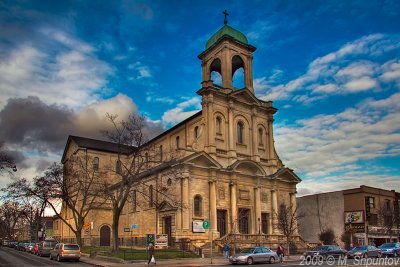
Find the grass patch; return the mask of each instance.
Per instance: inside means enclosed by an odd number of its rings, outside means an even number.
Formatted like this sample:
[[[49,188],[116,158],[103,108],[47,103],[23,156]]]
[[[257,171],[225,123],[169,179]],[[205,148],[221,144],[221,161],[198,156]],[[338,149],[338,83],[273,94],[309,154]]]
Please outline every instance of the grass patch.
[[[142,249],[120,248],[120,251],[117,253],[112,251],[111,247],[84,247],[81,249],[82,253],[86,253],[92,255],[100,255],[128,260],[146,260],[148,256],[146,250]],[[198,258],[199,256],[191,252],[187,251],[183,252],[183,251],[171,249],[165,250],[159,250],[155,249],[155,255],[156,259],[166,259],[189,258]]]

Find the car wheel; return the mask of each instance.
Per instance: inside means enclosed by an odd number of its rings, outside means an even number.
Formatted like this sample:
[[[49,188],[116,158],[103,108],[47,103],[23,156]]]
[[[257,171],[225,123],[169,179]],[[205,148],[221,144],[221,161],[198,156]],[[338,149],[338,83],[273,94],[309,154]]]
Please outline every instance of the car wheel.
[[[271,256],[269,259],[269,263],[272,263],[270,264],[275,263],[275,258]]]
[[[57,261],[60,262],[61,262],[61,260],[60,255],[57,255]]]
[[[247,264],[250,265],[252,265],[254,261],[253,262],[253,258],[249,257],[247,260]]]
[[[363,256],[363,258],[368,258],[368,254],[366,252]]]

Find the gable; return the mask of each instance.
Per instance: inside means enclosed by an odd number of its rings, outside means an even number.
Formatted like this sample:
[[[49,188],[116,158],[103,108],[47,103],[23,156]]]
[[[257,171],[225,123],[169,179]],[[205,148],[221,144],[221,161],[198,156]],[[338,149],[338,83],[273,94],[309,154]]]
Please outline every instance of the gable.
[[[280,169],[275,173],[270,176],[270,178],[274,179],[278,179],[287,182],[297,183],[301,182],[301,180],[294,172],[294,171],[288,168],[284,168]]]
[[[182,162],[183,163],[189,164],[194,166],[210,168],[221,168],[222,166],[214,159],[206,153],[204,152],[197,152],[183,159]]]
[[[252,93],[247,89],[245,87],[245,89],[233,91],[230,95],[230,96],[235,98],[236,100],[240,102],[244,102],[250,104],[255,104],[259,105],[260,103],[260,101],[255,97],[253,93]]]
[[[266,174],[263,168],[257,163],[253,161],[247,160],[241,160],[237,161],[227,168],[246,175],[257,176],[265,176]]]

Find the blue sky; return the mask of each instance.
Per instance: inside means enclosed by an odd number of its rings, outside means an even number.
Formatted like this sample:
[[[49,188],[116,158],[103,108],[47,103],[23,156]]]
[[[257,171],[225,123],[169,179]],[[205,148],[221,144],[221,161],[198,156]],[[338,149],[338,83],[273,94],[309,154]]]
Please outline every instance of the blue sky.
[[[227,8],[229,25],[241,31],[257,49],[254,54],[253,77],[257,97],[264,100],[273,100],[277,111],[274,128],[277,152],[288,167],[292,168],[303,180],[298,189],[300,194],[349,188],[364,184],[400,191],[400,27],[400,1],[395,1],[184,1],[1,1],[0,6],[0,139],[18,160],[20,171],[15,175],[33,176],[39,174],[51,161],[59,161],[68,133],[99,138],[99,130],[104,129],[104,113],[109,112],[124,117],[135,111],[147,115],[150,132],[156,132],[172,126],[200,109],[200,99],[195,93],[201,86],[201,65],[197,55],[202,52],[209,37],[223,25],[223,10]]]

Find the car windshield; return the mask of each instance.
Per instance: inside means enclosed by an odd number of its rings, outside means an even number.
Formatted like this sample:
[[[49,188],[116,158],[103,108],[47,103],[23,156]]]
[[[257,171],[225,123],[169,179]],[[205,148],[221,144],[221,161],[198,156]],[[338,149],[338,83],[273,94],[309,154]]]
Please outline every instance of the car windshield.
[[[243,249],[239,252],[245,254],[253,253],[254,249],[255,248],[245,248],[247,249]]]
[[[395,243],[387,243],[383,244],[380,248],[394,248],[395,247]]]
[[[357,251],[363,250],[367,250],[367,246],[357,246],[359,247],[355,247],[354,250]]]
[[[57,242],[50,242],[46,241],[45,243],[44,241],[43,247],[51,247],[51,248],[55,247],[56,243]]]
[[[70,244],[66,244],[68,245],[64,245],[64,249],[67,250],[79,250],[79,246],[78,245]]]
[[[328,250],[329,247],[327,246],[321,246],[314,249],[317,251],[324,251]]]

